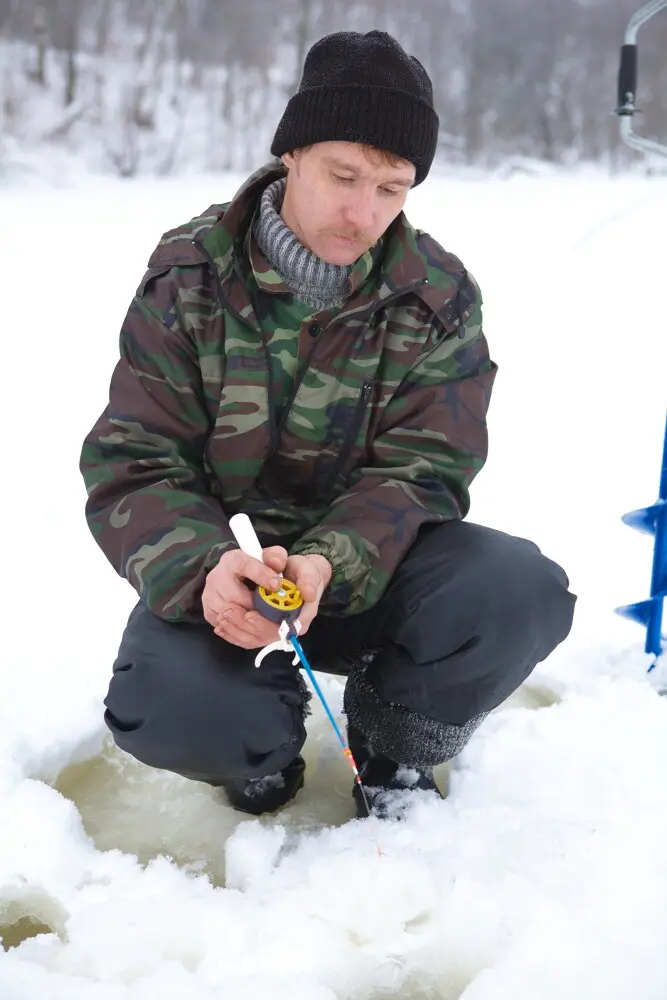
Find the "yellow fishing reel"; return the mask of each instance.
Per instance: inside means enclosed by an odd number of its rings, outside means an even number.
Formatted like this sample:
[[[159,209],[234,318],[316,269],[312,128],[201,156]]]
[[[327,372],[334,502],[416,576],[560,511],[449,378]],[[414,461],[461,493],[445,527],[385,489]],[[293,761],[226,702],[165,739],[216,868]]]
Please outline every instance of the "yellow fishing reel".
[[[303,599],[295,584],[282,577],[280,588],[276,591],[268,591],[260,585],[254,592],[254,606],[257,611],[269,620],[278,624],[285,620],[290,625],[296,620],[304,603]]]

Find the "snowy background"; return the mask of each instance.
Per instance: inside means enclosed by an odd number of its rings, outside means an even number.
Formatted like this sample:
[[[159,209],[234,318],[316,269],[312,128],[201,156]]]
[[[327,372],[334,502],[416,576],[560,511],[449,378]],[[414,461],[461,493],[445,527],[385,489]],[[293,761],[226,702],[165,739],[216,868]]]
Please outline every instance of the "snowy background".
[[[656,500],[665,412],[667,178],[607,174],[592,168],[527,177],[450,176],[438,171],[409,197],[408,217],[461,257],[483,286],[487,336],[500,370],[490,410],[490,461],[473,486],[471,519],[532,538],[567,570],[578,600],[573,632],[512,699],[490,717],[452,767],[438,770],[446,801],[419,802],[403,824],[352,821],[349,771],[321,710],[309,720],[307,787],[279,817],[250,820],[226,808],[212,788],[143,766],[114,748],[102,723],[102,700],[134,591],[116,576],[87,532],[78,460],[82,439],[105,405],[121,320],[160,233],[232,195],[244,177],[226,174],[124,181],[87,176],[64,180],[55,164],[40,165],[50,180],[0,186],[0,272],[3,276],[3,612],[0,664],[0,998],[13,1000],[346,1000],[663,1000],[667,993],[667,700],[656,692],[667,671],[648,673],[641,629],[613,614],[614,607],[649,596],[651,541],[620,524],[621,513]],[[341,681],[320,677],[340,714]]]
[[[641,0],[412,0],[224,0],[0,0],[0,179],[26,175],[41,157],[49,166],[72,155],[90,168],[126,177],[198,170],[249,171],[266,152],[288,98],[296,91],[308,49],[320,37],[334,31],[387,30],[426,66],[433,83],[434,103],[440,117],[439,154],[450,163],[502,168],[519,156],[565,165],[598,162],[617,170],[637,162],[637,155],[619,141],[617,121],[611,113],[616,98],[619,46],[629,20]],[[640,31],[640,98],[642,133],[658,138],[667,133],[667,14],[663,13]]]

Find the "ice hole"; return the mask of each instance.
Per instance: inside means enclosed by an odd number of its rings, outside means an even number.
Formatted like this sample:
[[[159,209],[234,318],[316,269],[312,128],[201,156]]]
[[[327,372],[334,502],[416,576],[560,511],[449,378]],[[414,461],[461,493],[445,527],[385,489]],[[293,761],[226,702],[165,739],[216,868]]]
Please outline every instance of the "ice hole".
[[[52,927],[33,917],[24,915],[11,924],[0,923],[0,940],[5,951],[18,946],[25,940],[44,934],[56,933]]]
[[[45,893],[26,886],[25,891],[21,893],[16,892],[9,898],[5,898],[0,905],[0,939],[4,951],[17,947],[25,940],[44,934],[56,934],[63,937],[66,916],[60,904]]]

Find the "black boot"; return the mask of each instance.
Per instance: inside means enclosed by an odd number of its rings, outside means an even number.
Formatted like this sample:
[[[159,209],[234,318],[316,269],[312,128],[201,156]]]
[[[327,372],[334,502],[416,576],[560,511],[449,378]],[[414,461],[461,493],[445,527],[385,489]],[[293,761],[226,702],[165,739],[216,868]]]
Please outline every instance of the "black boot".
[[[416,790],[428,791],[443,798],[434,780],[432,768],[413,768],[396,762],[377,751],[355,727],[348,725],[348,743],[358,768],[367,802],[372,815],[382,818],[400,818],[410,805],[412,797],[410,793]],[[360,786],[355,782],[353,792],[358,818],[365,818],[368,814]]]
[[[293,799],[304,783],[305,760],[298,755],[289,765],[274,774],[254,779],[226,779],[220,783],[229,803],[234,809],[255,815],[273,812],[281,808]]]

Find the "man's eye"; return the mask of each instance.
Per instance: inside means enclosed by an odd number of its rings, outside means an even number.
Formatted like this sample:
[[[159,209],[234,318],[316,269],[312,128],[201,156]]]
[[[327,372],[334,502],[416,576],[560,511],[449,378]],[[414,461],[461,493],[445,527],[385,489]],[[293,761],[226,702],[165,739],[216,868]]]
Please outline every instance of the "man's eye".
[[[390,196],[394,196],[400,193],[397,189],[380,188],[380,192],[381,191],[383,195]]]
[[[334,175],[336,181],[341,184],[346,184],[348,185],[354,183],[354,178],[339,176],[341,175]]]

